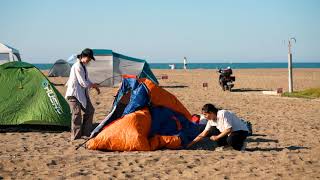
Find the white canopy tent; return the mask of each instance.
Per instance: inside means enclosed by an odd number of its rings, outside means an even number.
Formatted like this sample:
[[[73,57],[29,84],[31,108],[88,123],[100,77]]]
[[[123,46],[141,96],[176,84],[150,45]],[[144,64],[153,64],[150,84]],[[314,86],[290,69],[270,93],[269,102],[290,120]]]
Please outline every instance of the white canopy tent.
[[[90,63],[87,68],[89,73],[89,77],[92,82],[98,83],[102,86],[115,87],[119,86],[122,80],[122,75],[134,75],[140,78],[147,78],[154,82],[155,84],[159,84],[149,65],[146,60],[131,57],[120,54],[107,49],[93,49],[94,56],[96,60]],[[77,59],[76,55],[72,55],[72,56],[68,58],[68,63],[73,64]]]
[[[1,64],[11,61],[21,61],[20,54],[18,50],[7,45],[0,43],[0,64]]]
[[[131,75],[135,75],[139,78],[147,78],[151,80],[158,85],[158,82],[146,60],[131,57],[120,54],[112,51],[113,50],[101,49],[93,49],[94,56],[96,61],[92,63],[88,66],[89,76],[92,81],[98,83],[103,86],[119,86],[122,80],[122,75],[128,74]]]

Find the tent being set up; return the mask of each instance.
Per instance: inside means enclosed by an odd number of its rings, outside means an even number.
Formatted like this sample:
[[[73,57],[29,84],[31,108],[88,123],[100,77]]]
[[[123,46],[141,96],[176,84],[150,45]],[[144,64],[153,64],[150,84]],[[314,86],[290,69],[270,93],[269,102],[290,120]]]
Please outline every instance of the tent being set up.
[[[113,107],[111,112],[92,132],[89,140],[86,144],[86,148],[93,150],[129,151],[144,151],[155,150],[164,148],[175,149],[185,148],[200,132],[198,126],[191,121],[191,114],[175,96],[158,86],[150,80],[146,78],[135,78],[135,76],[124,76],[122,84],[113,103]]]
[[[130,74],[135,75],[140,78],[147,78],[154,82],[154,83],[158,84],[157,79],[151,70],[149,64],[144,60],[131,57],[116,53],[111,50],[103,49],[93,49],[94,56],[96,60],[95,62],[92,62],[88,65],[89,77],[93,82],[98,83],[102,86],[107,86],[111,87],[114,86],[118,86],[121,82],[121,76],[125,74]]]
[[[14,48],[4,44],[0,43],[0,64],[3,64],[10,61],[21,61],[20,54],[18,50]]]
[[[62,59],[60,59],[56,61],[50,70],[48,74],[48,77],[69,77],[71,68],[70,64],[66,61]]]
[[[71,123],[71,115],[69,106],[67,102],[64,98],[44,75],[37,68],[30,64],[23,62],[16,61],[14,62],[10,62],[0,65],[0,125],[48,125],[64,127],[70,127]]]

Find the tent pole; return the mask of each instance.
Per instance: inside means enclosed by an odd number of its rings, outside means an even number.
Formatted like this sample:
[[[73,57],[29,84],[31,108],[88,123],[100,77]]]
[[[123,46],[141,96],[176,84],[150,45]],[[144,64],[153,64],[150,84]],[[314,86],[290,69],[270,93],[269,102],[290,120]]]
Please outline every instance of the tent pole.
[[[82,143],[77,146],[76,146],[75,150],[77,150],[89,141],[91,138],[90,138],[86,140]]]

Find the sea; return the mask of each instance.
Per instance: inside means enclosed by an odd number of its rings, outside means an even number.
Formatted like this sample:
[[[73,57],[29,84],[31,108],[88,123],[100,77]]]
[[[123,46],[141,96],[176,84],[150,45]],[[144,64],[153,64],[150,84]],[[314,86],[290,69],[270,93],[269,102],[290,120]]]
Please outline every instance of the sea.
[[[284,68],[288,68],[288,63],[190,63],[186,65],[188,69],[216,69],[230,67],[233,69],[263,69]],[[175,69],[183,69],[183,63],[149,63],[151,69],[170,69],[169,65],[173,64],[175,65]],[[320,60],[319,62],[301,63],[299,62],[293,63],[293,68],[320,68]],[[42,70],[46,70],[50,69],[53,65],[54,64],[34,64],[38,69]]]

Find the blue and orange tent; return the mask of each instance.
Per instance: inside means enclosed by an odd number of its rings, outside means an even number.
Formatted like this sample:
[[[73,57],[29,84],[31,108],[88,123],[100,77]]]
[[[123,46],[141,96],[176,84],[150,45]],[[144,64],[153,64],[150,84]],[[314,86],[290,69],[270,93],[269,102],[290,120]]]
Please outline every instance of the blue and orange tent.
[[[144,151],[155,150],[164,148],[175,149],[180,149],[186,147],[200,132],[196,124],[192,123],[191,118],[191,114],[175,96],[160,87],[148,79],[144,78],[138,79],[134,76],[125,75],[123,79],[122,83],[113,103],[113,107],[111,112],[92,132],[89,140],[86,145],[88,149],[97,150],[124,151]]]

